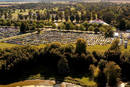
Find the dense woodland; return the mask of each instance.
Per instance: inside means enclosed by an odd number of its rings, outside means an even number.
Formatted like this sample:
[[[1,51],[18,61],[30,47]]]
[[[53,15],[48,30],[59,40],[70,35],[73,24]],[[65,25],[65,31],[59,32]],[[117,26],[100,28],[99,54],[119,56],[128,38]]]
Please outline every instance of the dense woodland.
[[[75,29],[88,30],[89,26],[89,25],[88,21],[91,20],[96,19],[100,19],[111,25],[113,28],[113,26],[117,28],[117,29],[124,30],[130,29],[130,20],[129,22],[130,14],[130,4],[122,4],[104,3],[83,3],[65,4],[41,3],[37,4],[33,3],[34,4],[28,4],[16,5],[11,7],[5,8],[1,8],[0,11],[0,19],[1,17],[0,24],[1,26],[5,25],[10,26],[20,26],[22,21],[27,22],[28,22],[29,25],[34,25],[38,28],[40,27],[44,27],[44,25],[53,25],[53,27],[55,27],[54,22],[58,22],[63,23],[57,28],[62,28],[69,29],[63,26],[65,25],[67,21],[70,27],[71,26],[70,30],[71,29]],[[77,24],[80,24],[80,27],[78,28],[77,29]],[[82,25],[87,22],[86,26]],[[47,23],[45,22],[49,22],[49,24]],[[96,27],[93,25],[92,25],[92,26]],[[40,24],[39,22],[40,20]]]
[[[29,75],[39,73],[46,77],[53,76],[56,78],[61,76],[63,81],[65,76],[80,77],[85,76],[90,77],[93,81],[97,82],[97,86],[100,87],[104,87],[107,81],[111,87],[117,85],[117,82],[121,80],[125,81],[129,81],[130,79],[129,71],[130,63],[129,59],[130,57],[130,51],[125,52],[121,52],[120,50],[120,46],[118,46],[119,41],[117,40],[114,41],[111,46],[107,51],[103,53],[95,51],[91,52],[87,51],[87,45],[86,41],[82,39],[78,39],[76,43],[77,44],[69,44],[63,45],[58,42],[52,43],[40,48],[30,46],[26,46],[16,47],[8,49],[0,50],[0,78],[0,82],[4,84],[10,82],[22,80],[28,77]]]

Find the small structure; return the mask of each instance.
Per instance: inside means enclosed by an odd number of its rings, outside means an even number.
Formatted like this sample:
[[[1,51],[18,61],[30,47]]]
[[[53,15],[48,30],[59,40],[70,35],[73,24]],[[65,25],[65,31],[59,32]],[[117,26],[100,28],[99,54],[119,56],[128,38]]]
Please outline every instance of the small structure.
[[[94,23],[99,24],[108,25],[110,25],[105,22],[99,19],[94,19],[96,20],[90,20],[89,23],[94,24]]]
[[[118,32],[114,32],[114,36],[113,34],[114,37],[119,37],[119,33]]]

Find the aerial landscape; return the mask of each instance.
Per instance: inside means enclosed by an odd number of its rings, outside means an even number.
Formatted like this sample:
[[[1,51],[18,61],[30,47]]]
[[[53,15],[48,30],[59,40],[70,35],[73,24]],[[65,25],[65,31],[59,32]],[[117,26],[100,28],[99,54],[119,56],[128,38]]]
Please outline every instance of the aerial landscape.
[[[0,87],[130,87],[130,23],[130,0],[0,0]]]

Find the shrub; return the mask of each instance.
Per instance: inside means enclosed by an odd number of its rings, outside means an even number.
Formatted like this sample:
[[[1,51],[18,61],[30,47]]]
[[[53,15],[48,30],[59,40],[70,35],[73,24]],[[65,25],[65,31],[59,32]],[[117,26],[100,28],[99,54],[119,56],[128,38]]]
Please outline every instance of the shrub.
[[[101,71],[102,72],[105,67],[105,66],[107,62],[106,60],[102,59],[98,62],[98,65]]]
[[[66,28],[64,23],[61,23],[58,27],[58,29],[65,29]]]
[[[94,80],[94,75],[96,67],[95,66],[91,64],[89,67],[90,75],[91,79]]]
[[[92,54],[89,54],[86,56],[86,60],[88,64],[95,64],[97,61]]]
[[[58,64],[57,65],[59,74],[65,75],[69,73],[69,69],[68,60],[65,58],[61,58],[58,62]]]
[[[54,43],[49,44],[48,48],[49,46],[49,50],[59,48],[61,47],[61,43],[57,42],[52,42]]]
[[[75,25],[73,23],[69,22],[68,21],[65,25],[65,29],[70,30],[71,30],[75,29]]]
[[[80,39],[77,40],[76,45],[76,53],[82,54],[80,53],[86,53],[86,49],[87,45],[85,44],[87,44],[85,40],[80,38]]]
[[[94,31],[95,28],[93,26],[89,26],[88,29],[88,31]]]
[[[116,40],[112,42],[111,47],[110,46],[109,50],[120,50],[119,41],[117,38]]]
[[[114,62],[108,62],[105,67],[104,70],[105,76],[106,74],[107,81],[110,86],[116,86],[117,82],[117,78],[120,78],[121,72],[121,68],[118,66],[120,65],[118,65]]]
[[[74,47],[72,44],[67,44],[64,49],[64,53],[65,52],[73,53],[75,48]]]
[[[100,60],[105,58],[104,55],[104,53],[99,51],[93,51],[92,53],[95,58],[99,61],[100,61]]]
[[[56,27],[56,25],[54,24],[52,24],[52,28],[55,29]]]
[[[130,80],[130,73],[129,75],[130,71],[129,69],[130,65],[130,50],[128,51],[123,52],[120,58],[120,65],[122,69],[122,76],[125,77],[126,77],[126,79]]]
[[[121,53],[119,45],[119,40],[115,40],[112,44],[110,48],[109,47],[108,51],[106,51],[104,55],[105,55],[106,59],[109,61],[113,61],[117,63],[118,64],[120,64],[120,58],[119,60]]]
[[[86,30],[84,26],[81,24],[79,28],[80,30],[85,31]]]
[[[113,33],[114,33],[112,29],[112,27],[108,26],[106,28],[105,37],[113,37]]]
[[[117,63],[118,64],[120,64],[120,59],[121,51],[119,50],[115,51],[113,50],[109,50],[107,51],[106,51],[104,55],[105,55],[106,59],[109,61],[113,61]]]

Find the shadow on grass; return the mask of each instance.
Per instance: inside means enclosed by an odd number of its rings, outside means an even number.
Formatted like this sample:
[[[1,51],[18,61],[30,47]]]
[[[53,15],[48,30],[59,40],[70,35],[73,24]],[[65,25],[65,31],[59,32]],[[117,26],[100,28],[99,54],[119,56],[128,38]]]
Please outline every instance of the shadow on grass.
[[[61,84],[59,83],[64,82],[65,78],[65,77],[69,76],[73,78],[81,78],[86,75],[83,73],[78,74],[80,73],[71,73],[64,75],[59,74],[56,69],[54,69],[51,67],[45,67],[41,65],[36,65],[34,66],[31,67],[31,65],[29,68],[25,68],[23,72],[21,69],[20,73],[11,73],[7,72],[9,73],[5,72],[0,74],[0,84],[3,85],[11,84],[11,83],[27,80],[33,80],[37,79],[42,80],[55,80],[56,82],[56,84]],[[38,75],[38,77],[35,75],[40,74],[40,78]],[[30,78],[32,79],[29,79]]]

